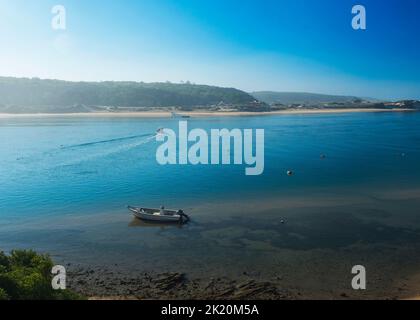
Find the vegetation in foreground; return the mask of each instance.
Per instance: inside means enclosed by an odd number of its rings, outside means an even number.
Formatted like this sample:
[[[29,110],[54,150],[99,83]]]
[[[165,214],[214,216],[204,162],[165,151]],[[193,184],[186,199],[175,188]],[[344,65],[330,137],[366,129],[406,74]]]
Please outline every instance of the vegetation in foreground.
[[[48,255],[40,255],[33,251],[19,250],[14,250],[8,255],[0,251],[0,300],[68,300],[81,299],[81,296],[68,290],[54,290],[51,285],[52,277],[51,270],[54,264]]]

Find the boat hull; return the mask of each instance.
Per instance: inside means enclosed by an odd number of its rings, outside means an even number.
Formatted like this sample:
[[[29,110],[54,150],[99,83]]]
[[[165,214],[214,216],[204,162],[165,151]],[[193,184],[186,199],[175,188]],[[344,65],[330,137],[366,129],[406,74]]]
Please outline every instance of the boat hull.
[[[183,220],[182,216],[178,214],[166,215],[155,214],[147,212],[140,208],[136,208],[131,207],[127,208],[131,211],[135,218],[146,221],[156,222],[167,223],[181,223],[184,221]]]

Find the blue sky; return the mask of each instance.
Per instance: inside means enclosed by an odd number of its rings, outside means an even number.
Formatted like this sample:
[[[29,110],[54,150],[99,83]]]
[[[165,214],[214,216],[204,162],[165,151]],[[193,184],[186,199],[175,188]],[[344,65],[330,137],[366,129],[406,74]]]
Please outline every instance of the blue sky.
[[[249,91],[260,90],[301,91],[385,98],[420,98],[420,41],[420,3],[416,0],[288,0],[266,1],[243,0],[239,1],[222,0],[88,0],[0,0],[0,76],[34,77],[92,81],[114,80],[191,82],[233,87]],[[364,4],[367,11],[367,31],[356,31],[351,28],[352,5]],[[51,29],[51,8],[58,4],[65,5],[67,16],[67,30],[57,31]]]

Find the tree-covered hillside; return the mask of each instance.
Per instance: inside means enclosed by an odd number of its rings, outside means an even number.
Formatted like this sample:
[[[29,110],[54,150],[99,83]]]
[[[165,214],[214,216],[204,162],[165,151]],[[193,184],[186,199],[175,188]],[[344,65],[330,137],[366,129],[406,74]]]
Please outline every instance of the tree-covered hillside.
[[[253,102],[255,98],[245,92],[232,88],[224,88],[204,85],[163,83],[113,82],[72,82],[56,80],[49,80],[18,78],[0,77],[0,112],[87,112],[98,106],[139,108],[208,106],[222,103],[232,105],[245,105]]]
[[[285,105],[294,104],[302,104],[309,105],[325,103],[330,103],[334,102],[339,103],[346,103],[356,101],[361,99],[353,96],[345,96],[329,95],[312,93],[296,92],[281,92],[263,91],[251,93],[254,97],[266,103],[271,104],[280,103]]]

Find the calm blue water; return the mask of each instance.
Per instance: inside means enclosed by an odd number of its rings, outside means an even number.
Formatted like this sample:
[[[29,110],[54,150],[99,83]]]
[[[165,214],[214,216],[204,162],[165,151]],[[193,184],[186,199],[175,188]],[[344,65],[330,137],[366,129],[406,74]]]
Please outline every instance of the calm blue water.
[[[106,263],[129,257],[135,261],[142,259],[142,263],[159,264],[186,238],[195,243],[183,257],[191,265],[210,262],[202,259],[203,249],[210,256],[224,247],[226,259],[238,250],[237,242],[248,255],[235,257],[246,266],[268,248],[304,250],[319,248],[339,248],[364,241],[368,244],[397,240],[399,230],[386,229],[387,223],[382,220],[381,229],[389,231],[372,237],[378,226],[361,230],[358,220],[348,220],[351,214],[360,214],[366,218],[377,217],[380,210],[387,218],[405,214],[414,222],[418,204],[400,204],[401,194],[391,203],[385,195],[407,192],[416,195],[420,189],[420,113],[355,113],[347,114],[196,118],[189,120],[189,128],[258,128],[265,129],[265,170],[262,176],[245,176],[245,166],[159,166],[154,158],[158,144],[154,138],[155,129],[162,127],[177,129],[178,121],[174,119],[104,118],[0,118],[0,244],[4,250],[20,247],[47,251],[63,259],[95,260],[101,257]],[[157,207],[164,203],[167,207],[183,208],[192,214],[195,223],[182,229],[133,228],[133,221],[125,208],[127,204]],[[288,234],[279,229],[272,229],[266,237],[263,231],[272,228],[284,216],[289,217]],[[328,216],[331,206],[346,219],[339,221]],[[337,228],[360,231],[343,237],[336,233]],[[286,170],[294,170],[295,176],[287,177]],[[306,215],[304,220],[297,220],[298,214]],[[417,244],[417,237],[406,239]],[[270,219],[264,220],[265,212],[269,212]],[[261,216],[261,221],[255,224],[256,216]],[[254,216],[253,220],[245,220],[250,214]],[[236,222],[231,217],[241,217]]]
[[[268,117],[242,117],[194,119],[189,121],[189,128],[265,128],[265,171],[262,176],[252,177],[244,175],[245,166],[159,166],[154,158],[158,144],[152,136],[158,127],[177,128],[178,122],[171,119],[76,119],[70,118],[0,119],[0,219],[16,218],[21,219],[27,216],[58,215],[80,212],[88,213],[109,208],[117,209],[128,204],[158,205],[163,202],[168,206],[270,194],[274,195],[322,187],[331,188],[343,187],[354,188],[374,186],[400,188],[418,185],[420,168],[420,114],[374,113],[370,114],[316,115],[272,116]],[[286,175],[287,170],[294,170],[295,176],[291,178]],[[320,159],[320,154],[325,154],[327,159]]]

